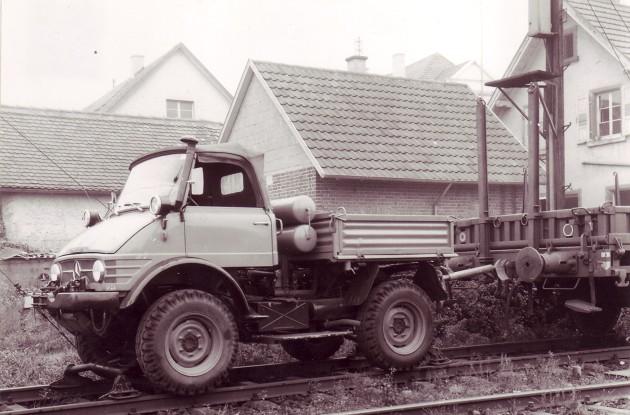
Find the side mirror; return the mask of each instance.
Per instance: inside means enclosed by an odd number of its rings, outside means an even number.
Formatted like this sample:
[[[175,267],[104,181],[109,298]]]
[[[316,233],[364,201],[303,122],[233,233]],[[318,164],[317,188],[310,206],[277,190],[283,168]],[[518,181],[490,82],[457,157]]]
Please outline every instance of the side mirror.
[[[191,183],[191,195],[202,195],[204,190],[204,183],[203,168],[199,167],[193,169],[190,176],[189,183]]]

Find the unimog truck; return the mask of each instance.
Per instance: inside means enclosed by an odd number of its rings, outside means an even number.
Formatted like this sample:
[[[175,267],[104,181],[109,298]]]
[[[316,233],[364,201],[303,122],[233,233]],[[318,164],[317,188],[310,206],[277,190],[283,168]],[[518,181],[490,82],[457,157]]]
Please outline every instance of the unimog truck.
[[[441,277],[442,262],[454,256],[452,220],[444,216],[358,215],[340,208],[333,212],[318,213],[308,196],[270,202],[262,178],[262,157],[230,143],[202,147],[194,138],[183,137],[184,146],[149,153],[133,162],[124,188],[103,220],[97,213],[85,212],[86,230],[62,248],[50,269],[51,282],[34,296],[35,305],[46,310],[58,323],[74,335],[80,360],[103,365],[136,361],[144,374],[157,389],[176,394],[199,394],[223,382],[234,362],[238,342],[280,343],[290,356],[302,360],[320,360],[332,356],[347,338],[357,342],[364,355],[377,367],[403,369],[415,366],[425,358],[433,341],[432,303],[446,298]]]

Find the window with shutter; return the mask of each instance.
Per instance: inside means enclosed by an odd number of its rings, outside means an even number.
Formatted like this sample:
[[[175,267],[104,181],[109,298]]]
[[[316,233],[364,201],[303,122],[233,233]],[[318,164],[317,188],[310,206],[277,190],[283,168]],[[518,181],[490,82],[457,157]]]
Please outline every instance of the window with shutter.
[[[577,128],[578,136],[577,143],[584,143],[588,141],[590,137],[589,116],[589,96],[580,96],[577,101],[577,112],[576,110],[577,118],[576,122]]]
[[[624,140],[626,136],[630,135],[630,84],[617,88],[597,91],[589,95],[580,96],[577,101],[576,118],[578,144],[588,142],[589,146]]]

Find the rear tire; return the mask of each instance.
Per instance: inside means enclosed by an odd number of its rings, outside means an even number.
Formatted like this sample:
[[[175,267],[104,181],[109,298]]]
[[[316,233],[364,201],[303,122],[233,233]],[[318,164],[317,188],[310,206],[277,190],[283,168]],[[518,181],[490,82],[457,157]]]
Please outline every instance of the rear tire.
[[[602,307],[602,311],[593,313],[579,313],[574,311],[570,311],[571,317],[575,325],[581,333],[587,336],[603,336],[610,333],[615,326],[619,318],[621,312],[621,308],[617,306],[608,306]]]
[[[339,336],[335,336],[331,337],[310,339],[303,339],[287,341],[283,341],[281,344],[282,348],[292,357],[301,361],[317,361],[324,360],[334,355],[341,347],[344,341],[343,337]]]
[[[360,312],[360,319],[361,323],[358,334],[358,342],[367,359],[373,364],[384,369],[409,369],[421,363],[428,352],[434,340],[432,304],[426,293],[416,285],[409,281],[403,280],[385,282],[373,289],[369,297],[365,302]]]
[[[189,289],[171,292],[158,299],[145,313],[139,325],[136,340],[136,350],[140,367],[146,376],[157,389],[174,394],[187,395],[205,393],[224,380],[235,359],[238,337],[237,327],[233,315],[227,306],[214,296],[203,291]]]

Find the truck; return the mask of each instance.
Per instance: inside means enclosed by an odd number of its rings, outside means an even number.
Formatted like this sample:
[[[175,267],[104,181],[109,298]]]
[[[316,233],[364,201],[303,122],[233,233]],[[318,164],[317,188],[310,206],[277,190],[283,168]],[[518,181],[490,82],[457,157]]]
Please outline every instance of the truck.
[[[204,393],[223,382],[234,363],[239,342],[279,343],[292,358],[309,361],[325,359],[335,354],[346,338],[356,342],[370,363],[381,368],[407,369],[423,362],[433,342],[433,304],[446,298],[442,278],[444,261],[455,256],[453,219],[447,216],[351,214],[340,208],[332,212],[316,212],[314,201],[304,196],[270,202],[262,175],[262,157],[234,143],[199,145],[193,137],[182,137],[182,145],[141,156],[131,164],[127,182],[105,217],[87,210],[83,217],[87,228],[61,249],[50,269],[50,282],[35,295],[33,304],[51,315],[60,325],[75,336],[78,355],[83,362],[104,365],[137,363],[156,390],[185,395]]]

